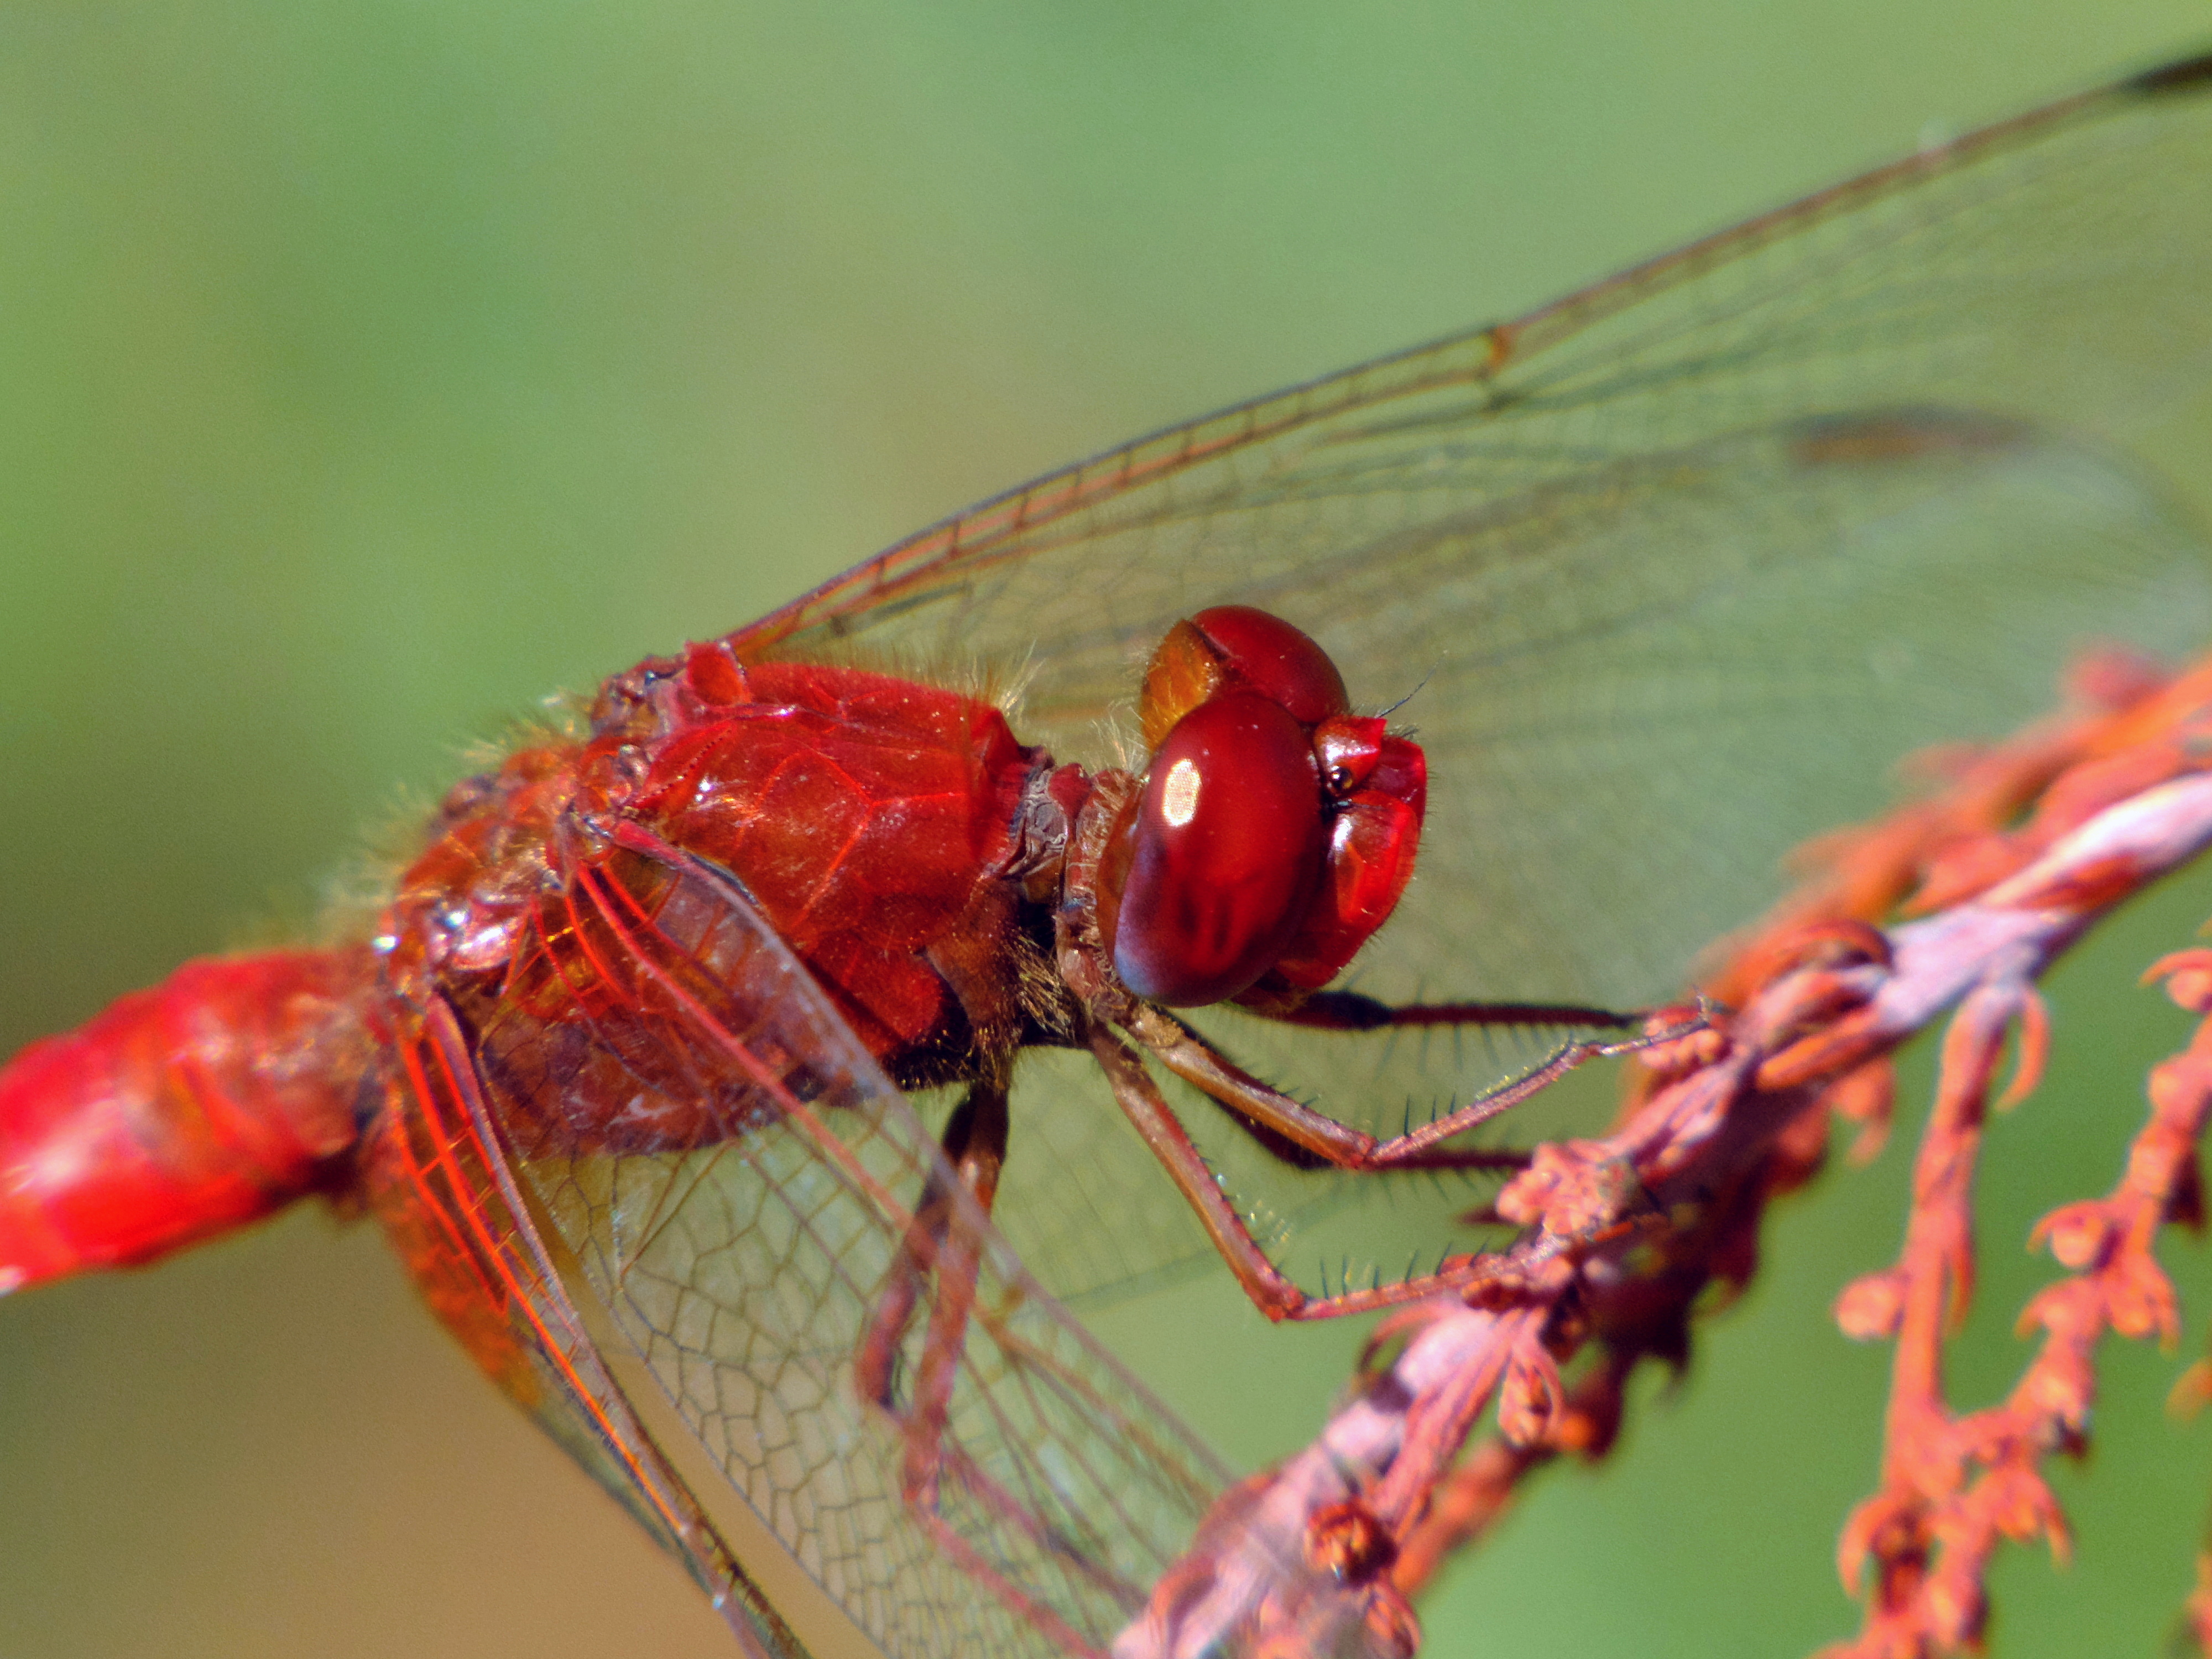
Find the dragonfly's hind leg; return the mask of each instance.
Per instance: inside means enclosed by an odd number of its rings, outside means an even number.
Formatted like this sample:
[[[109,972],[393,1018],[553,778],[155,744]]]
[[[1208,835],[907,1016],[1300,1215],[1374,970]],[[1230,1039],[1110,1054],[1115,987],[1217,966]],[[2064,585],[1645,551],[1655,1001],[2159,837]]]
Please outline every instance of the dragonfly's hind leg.
[[[1006,1152],[1010,1124],[1005,1085],[980,1082],[971,1086],[948,1121],[940,1139],[945,1161],[930,1176],[891,1264],[855,1363],[861,1395],[899,1417],[907,1428],[910,1470],[927,1438],[940,1436],[981,1265],[980,1224],[988,1223]],[[902,1409],[897,1400],[899,1353],[933,1273],[937,1284],[912,1401]],[[948,1188],[947,1175],[960,1190]]]
[[[891,1266],[855,1363],[859,1390],[898,1424],[903,1443],[901,1474],[902,1499],[935,1542],[968,1576],[1038,1628],[1056,1647],[1072,1653],[1091,1650],[1051,1607],[1028,1593],[945,1518],[940,1497],[948,1476],[968,1497],[989,1507],[1001,1522],[1025,1531],[1071,1569],[1080,1567],[1082,1553],[1058,1537],[975,1467],[948,1436],[951,1402],[961,1376],[988,1234],[988,1224],[1008,1138],[1007,1091],[1003,1083],[973,1084],[940,1137],[945,1160],[929,1179]],[[924,1297],[930,1309],[908,1399],[901,1401],[897,1361]],[[1134,1605],[1139,1589],[1115,1585]]]

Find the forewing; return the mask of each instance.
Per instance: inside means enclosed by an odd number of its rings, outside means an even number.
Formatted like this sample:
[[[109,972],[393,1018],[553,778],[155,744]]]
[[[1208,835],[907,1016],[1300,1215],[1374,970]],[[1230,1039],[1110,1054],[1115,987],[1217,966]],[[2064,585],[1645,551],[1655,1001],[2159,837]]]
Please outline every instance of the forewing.
[[[902,1489],[910,1446],[898,1422],[923,1363],[928,1303],[899,1335],[891,1411],[862,1398],[854,1370],[915,1205],[932,1176],[947,1176],[933,1139],[795,958],[726,875],[692,862],[633,856],[574,865],[564,916],[538,944],[569,981],[557,1012],[510,994],[475,1033],[477,1068],[524,1191],[588,1295],[665,1397],[682,1442],[669,1461],[699,1470],[690,1486],[748,1570],[782,1601],[760,1550],[781,1552],[865,1639],[892,1656],[1044,1654],[1105,1644],[1182,1545],[1224,1476],[1218,1464],[1030,1280],[1005,1244],[991,1235],[953,1384],[933,1502],[927,1509]],[[691,1146],[667,1146],[664,1109],[707,1115]],[[785,1607],[811,1646],[829,1644]]]
[[[2197,536],[2112,456],[2199,399],[2212,367],[2212,87],[2201,64],[2136,79],[1942,148],[1696,246],[1516,322],[1380,362],[1137,443],[983,506],[880,556],[744,633],[745,650],[870,655],[1020,684],[1018,730],[1065,758],[1108,762],[1143,658],[1174,619],[1228,599],[1270,606],[1320,638],[1368,708],[1399,702],[1430,755],[1431,807],[1415,886],[1359,969],[1376,994],[1637,1004],[1680,992],[1694,951],[1776,896],[1782,854],[1808,836],[1884,805],[1899,758],[1923,743],[1996,734],[2048,705],[2069,654],[2098,639],[2172,653],[2200,641],[2212,611]]]
[[[2212,611],[2200,530],[2137,470],[2161,443],[2201,457],[2212,355],[2212,59],[2106,88],[1937,149],[1654,262],[1520,320],[1389,358],[1142,441],[985,504],[863,565],[741,635],[745,651],[855,657],[1019,687],[1017,730],[1067,760],[1124,761],[1140,664],[1173,620],[1226,600],[1267,605],[1318,637],[1367,708],[1397,704],[1430,757],[1430,809],[1413,885],[1348,978],[1376,996],[1644,1006],[1686,989],[1698,952],[1778,896],[1791,848],[1889,804],[1902,758],[1925,744],[1999,735],[2053,705],[2064,667],[2087,645],[2115,641],[2172,656],[2202,643]],[[1127,1286],[1206,1254],[1205,1240],[1122,1125],[1096,1073],[1048,1055],[1024,1062],[1051,1086],[1023,1093],[1000,1215],[1040,1277],[1070,1296]],[[1246,1066],[1338,1117],[1382,1134],[1422,1121],[1533,1059],[1545,1038],[1487,1030],[1364,1039],[1287,1029],[1221,1010],[1197,1020]],[[1460,1180],[1409,1206],[1404,1183],[1364,1181],[1409,1218],[1390,1244],[1366,1212],[1335,1230],[1347,1183],[1275,1164],[1207,1103],[1179,1092],[1182,1115],[1267,1247],[1308,1283],[1404,1272],[1413,1252],[1468,1243],[1435,1222],[1479,1205],[1487,1189]]]

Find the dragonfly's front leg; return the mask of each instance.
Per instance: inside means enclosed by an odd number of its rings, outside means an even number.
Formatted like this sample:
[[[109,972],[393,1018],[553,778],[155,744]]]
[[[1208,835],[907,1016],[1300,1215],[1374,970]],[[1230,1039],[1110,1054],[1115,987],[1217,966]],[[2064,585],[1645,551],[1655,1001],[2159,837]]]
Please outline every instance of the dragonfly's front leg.
[[[1291,1162],[1367,1172],[1485,1166],[1520,1161],[1486,1152],[1449,1149],[1445,1142],[1531,1097],[1589,1060],[1630,1052],[1697,1029],[1697,1018],[1655,1034],[1608,1041],[1585,1037],[1565,1042],[1536,1066],[1414,1131],[1381,1139],[1305,1106],[1245,1073],[1196,1033],[1151,1005],[1132,1004],[1120,1023],[1161,1063],[1231,1112],[1268,1149]],[[1391,1285],[1329,1297],[1311,1297],[1267,1258],[1133,1051],[1103,1029],[1093,1032],[1092,1048],[1125,1113],[1182,1191],[1252,1302],[1271,1318],[1307,1320],[1338,1316],[1402,1304],[1462,1287],[1480,1272],[1472,1255],[1449,1259],[1437,1271]],[[1337,1006],[1309,1024],[1372,1030],[1401,1022]],[[1406,1024],[1474,1023],[1467,1012],[1480,1005],[1453,1005],[1457,1018],[1427,1018],[1428,1008],[1418,1011]],[[1626,1025],[1631,1018],[1577,1009],[1583,1023]]]
[[[1523,1102],[1589,1061],[1637,1051],[1700,1029],[1703,1017],[1692,1015],[1654,1032],[1616,1038],[1577,1037],[1563,1041],[1530,1070],[1486,1091],[1419,1128],[1379,1139],[1315,1110],[1249,1075],[1192,1030],[1152,1006],[1139,1005],[1125,1022],[1133,1036],[1168,1068],[1244,1121],[1334,1167],[1359,1172],[1467,1166],[1465,1155],[1444,1151],[1445,1143]],[[1389,1005],[1370,1004],[1395,1016],[1349,1029],[1371,1029],[1396,1024],[1526,1023],[1525,1010],[1516,1006],[1510,1018],[1475,1018],[1491,1012],[1484,1005],[1449,1005],[1405,1011],[1413,1017],[1401,1021]],[[1601,1015],[1606,1022],[1625,1027],[1640,1016]],[[1574,1011],[1586,1024],[1596,1011]]]
[[[1313,994],[1289,1007],[1255,1009],[1273,1021],[1311,1029],[1361,1032],[1381,1030],[1445,1026],[1577,1027],[1630,1030],[1644,1022],[1645,1015],[1572,1004],[1475,1002],[1459,1001],[1431,1004],[1394,1004],[1351,991],[1325,991]]]

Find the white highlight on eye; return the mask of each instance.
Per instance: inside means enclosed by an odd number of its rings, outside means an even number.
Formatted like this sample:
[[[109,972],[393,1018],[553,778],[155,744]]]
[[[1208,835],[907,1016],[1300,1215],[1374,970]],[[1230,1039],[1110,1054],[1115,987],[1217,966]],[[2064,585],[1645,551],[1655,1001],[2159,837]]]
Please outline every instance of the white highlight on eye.
[[[1186,758],[1176,761],[1170,769],[1163,790],[1161,808],[1164,819],[1169,826],[1179,828],[1189,823],[1196,812],[1201,781],[1198,767],[1193,760]]]

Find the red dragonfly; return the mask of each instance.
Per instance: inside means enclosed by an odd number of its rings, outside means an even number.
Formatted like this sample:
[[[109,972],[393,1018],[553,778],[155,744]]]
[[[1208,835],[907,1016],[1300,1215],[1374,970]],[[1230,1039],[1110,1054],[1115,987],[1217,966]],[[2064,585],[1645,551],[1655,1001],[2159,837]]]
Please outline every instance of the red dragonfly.
[[[1351,1312],[1449,1286],[1464,1239],[1391,1279],[1296,1271],[1357,1193],[1491,1160],[1464,1133],[1522,1090],[1498,1027],[1586,1028],[1681,990],[1693,951],[1770,900],[1786,848],[1877,805],[1899,755],[2017,723],[2091,640],[2179,652],[2212,624],[2202,543],[2127,459],[2212,367],[2212,60],[2148,74],[1916,156],[1505,325],[1417,349],[1146,439],[979,506],[750,626],[612,677],[588,707],[449,793],[374,931],[344,945],[201,961],[0,1071],[0,1270],[12,1285],[150,1259],[316,1193],[369,1206],[468,1351],[692,1568],[750,1652],[788,1656],[850,1628],[891,1655],[1103,1651],[1188,1540],[1226,1474],[1061,1308],[1217,1250],[1273,1317]]]

